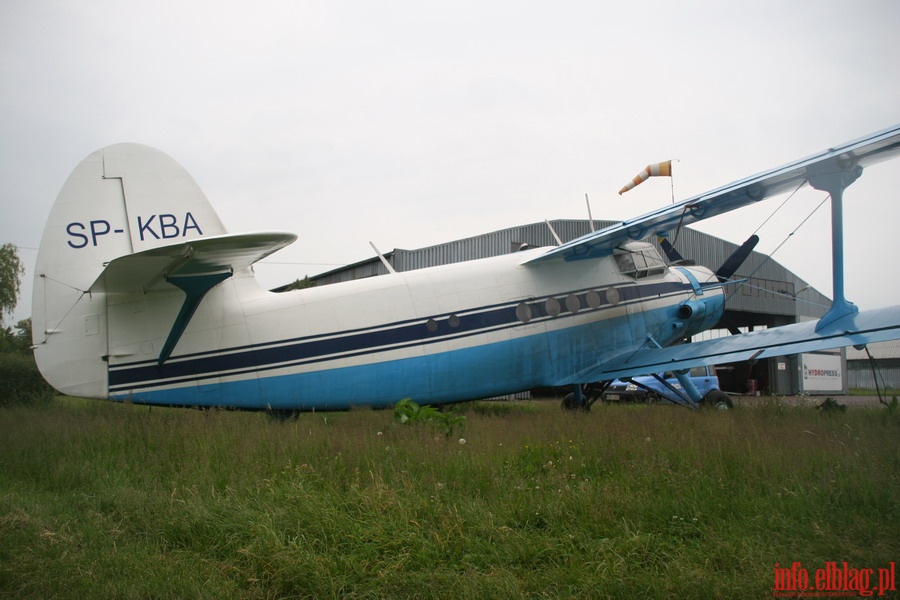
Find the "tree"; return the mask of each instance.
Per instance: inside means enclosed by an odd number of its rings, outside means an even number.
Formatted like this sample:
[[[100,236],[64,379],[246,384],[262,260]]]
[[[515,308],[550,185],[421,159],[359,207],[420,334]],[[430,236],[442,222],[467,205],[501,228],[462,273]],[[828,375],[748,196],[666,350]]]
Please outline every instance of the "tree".
[[[0,353],[7,352],[16,352],[20,354],[31,354],[31,317],[18,322],[15,327],[0,327]]]
[[[0,327],[0,353],[7,353],[9,352],[21,354],[30,355],[32,351],[31,318],[18,321],[14,328],[8,327],[4,328]]]
[[[276,291],[283,292],[313,287],[316,287],[317,284],[315,280],[311,280],[308,276],[304,276],[303,280],[297,279],[293,282]]]
[[[16,246],[10,243],[0,246],[0,322],[6,314],[11,316],[16,306],[20,290],[21,278],[25,271],[19,258]]]

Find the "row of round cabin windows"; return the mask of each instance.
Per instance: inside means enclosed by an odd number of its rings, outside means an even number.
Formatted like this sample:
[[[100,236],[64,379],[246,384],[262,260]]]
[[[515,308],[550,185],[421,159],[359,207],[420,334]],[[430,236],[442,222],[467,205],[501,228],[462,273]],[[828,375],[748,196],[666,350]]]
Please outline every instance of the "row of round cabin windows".
[[[581,296],[574,294],[570,294],[561,300],[552,296],[541,303],[521,302],[516,308],[516,315],[519,321],[526,323],[539,314],[541,304],[546,314],[552,317],[558,317],[563,311],[563,306],[567,312],[576,313],[586,307],[592,309],[598,309],[604,302],[611,305],[617,304],[620,300],[620,292],[615,288],[610,288],[600,292],[592,290]],[[439,324],[435,319],[431,318],[426,321],[426,327],[428,331],[434,333],[439,329]],[[460,326],[460,318],[452,313],[447,319],[447,323],[452,329]]]
[[[456,314],[451,314],[447,320],[448,325],[452,328],[457,328],[460,323],[460,319]],[[426,321],[426,327],[429,332],[436,332],[439,326],[436,320],[431,318]]]
[[[607,304],[614,305],[620,301],[620,292],[615,288],[609,288],[602,292],[592,290],[581,296],[574,294],[569,294],[562,302],[557,298],[551,297],[543,302],[543,309],[550,317],[558,317],[563,311],[563,305],[568,313],[576,313],[584,308],[597,309],[604,303],[604,299]],[[528,323],[536,314],[540,314],[540,303],[521,302],[516,309],[516,316],[521,322]]]

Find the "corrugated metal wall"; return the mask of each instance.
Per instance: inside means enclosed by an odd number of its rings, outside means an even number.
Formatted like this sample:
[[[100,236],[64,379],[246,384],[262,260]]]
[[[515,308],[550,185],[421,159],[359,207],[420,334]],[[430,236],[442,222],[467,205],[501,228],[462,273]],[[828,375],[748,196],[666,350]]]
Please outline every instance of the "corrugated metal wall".
[[[415,250],[394,250],[394,268],[399,271],[411,270],[507,254],[517,250],[524,244],[531,246],[555,246],[556,242],[546,223],[535,223],[511,228],[473,237]],[[590,232],[587,221],[570,220],[552,221],[554,228],[565,242]],[[610,225],[614,222],[602,222]],[[606,225],[598,224],[598,228]]]
[[[848,387],[853,388],[875,390],[875,376],[873,375],[871,363],[867,360],[848,361],[847,372]],[[881,389],[900,389],[900,365],[897,360],[886,361],[880,360],[876,362],[876,369],[878,385]]]

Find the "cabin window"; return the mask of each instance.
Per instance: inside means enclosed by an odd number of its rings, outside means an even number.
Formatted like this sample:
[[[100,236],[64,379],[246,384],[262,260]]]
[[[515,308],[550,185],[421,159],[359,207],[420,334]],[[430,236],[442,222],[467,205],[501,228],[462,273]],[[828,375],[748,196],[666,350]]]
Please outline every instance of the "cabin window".
[[[606,300],[610,305],[615,305],[619,302],[620,298],[620,294],[617,288],[608,288],[605,292]]]
[[[532,318],[532,311],[530,305],[524,302],[518,305],[516,309],[516,314],[519,320],[524,323],[528,323]]]
[[[547,313],[552,317],[557,317],[561,312],[561,305],[559,301],[555,298],[550,297],[545,303],[544,307]]]
[[[663,274],[667,267],[655,247],[648,243],[642,242],[625,244],[622,248],[617,250],[614,256],[618,268],[622,274],[637,279]]]

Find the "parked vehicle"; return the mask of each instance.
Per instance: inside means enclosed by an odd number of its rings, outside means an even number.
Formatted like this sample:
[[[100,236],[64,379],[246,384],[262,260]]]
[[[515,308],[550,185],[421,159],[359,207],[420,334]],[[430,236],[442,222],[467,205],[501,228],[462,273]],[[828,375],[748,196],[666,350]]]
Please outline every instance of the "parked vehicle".
[[[678,401],[674,397],[677,392],[682,392],[682,386],[672,372],[666,372],[663,377],[665,384],[655,377],[651,375],[640,376],[613,381],[601,394],[601,400],[608,402],[644,402],[649,403]],[[719,381],[716,375],[714,366],[700,366],[690,370],[690,379],[697,388],[706,403],[721,408],[730,408],[732,404],[730,399],[719,387]]]

